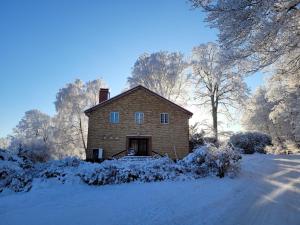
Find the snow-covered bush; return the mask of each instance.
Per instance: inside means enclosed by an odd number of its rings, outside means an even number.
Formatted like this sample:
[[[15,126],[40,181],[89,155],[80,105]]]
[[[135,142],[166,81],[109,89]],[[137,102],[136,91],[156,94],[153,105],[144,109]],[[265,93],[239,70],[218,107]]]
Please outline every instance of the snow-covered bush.
[[[237,174],[240,168],[240,163],[241,155],[233,148],[229,146],[223,146],[218,148],[213,145],[209,144],[210,145],[203,146],[197,149],[195,149],[193,153],[191,153],[179,162],[179,164],[183,165],[185,169],[199,176],[205,176],[209,174],[213,174],[223,178],[227,174],[232,176]]]
[[[46,179],[51,178],[55,178],[63,183],[69,179],[72,180],[72,177],[76,176],[78,169],[79,165],[84,164],[85,162],[78,159],[79,158],[71,157],[67,157],[67,158],[60,160],[55,160],[49,161],[45,163],[40,163],[36,165],[36,169],[37,177]]]
[[[29,160],[23,159],[15,154],[11,152],[4,150],[0,150],[0,192],[1,192],[5,189],[9,189],[15,191],[15,192],[26,191],[30,190],[33,177],[29,171],[32,169],[32,164]]]
[[[167,157],[153,158],[138,160],[129,157],[117,160],[107,160],[102,163],[92,163],[83,161],[76,158],[66,158],[62,160],[54,160],[43,163],[37,163],[33,164],[26,156],[14,154],[3,150],[0,151],[0,192],[5,189],[9,189],[17,192],[30,190],[33,179],[38,178],[41,182],[51,179],[56,180],[61,183],[81,181],[90,185],[96,185],[117,184],[133,182],[154,182],[166,180],[180,180],[197,179],[204,176],[213,175],[223,177],[226,175],[232,175],[238,173],[240,156],[233,148],[227,146],[218,148],[213,145],[205,145],[195,150],[183,159],[176,162]]]
[[[244,154],[253,154],[254,152],[265,153],[265,147],[272,144],[272,140],[270,136],[266,134],[258,132],[246,132],[242,133],[239,133],[235,134],[230,137],[229,143],[233,145],[235,148],[242,149]]]
[[[191,136],[189,142],[189,146],[190,150],[192,150],[204,144],[204,138],[203,133],[195,133],[195,134]]]
[[[300,146],[294,142],[290,141],[286,141],[282,144],[275,143],[271,146],[267,146],[265,149],[266,153],[275,154],[291,154],[300,153]]]
[[[146,182],[150,182],[166,180],[174,180],[180,177],[183,172],[183,169],[170,159],[167,157],[162,157],[164,158],[151,159],[144,161],[133,161],[119,160],[105,161],[97,167],[86,166],[80,170],[78,174],[82,179],[86,183],[92,185],[117,184],[124,183],[128,183],[134,181]]]

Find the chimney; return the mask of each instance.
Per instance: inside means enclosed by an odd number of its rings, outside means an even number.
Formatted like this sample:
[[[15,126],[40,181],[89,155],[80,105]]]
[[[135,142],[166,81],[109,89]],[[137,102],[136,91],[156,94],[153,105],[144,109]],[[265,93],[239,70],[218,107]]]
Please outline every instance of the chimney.
[[[105,88],[100,88],[99,95],[99,103],[101,103],[107,100],[108,100],[109,96],[109,89]]]

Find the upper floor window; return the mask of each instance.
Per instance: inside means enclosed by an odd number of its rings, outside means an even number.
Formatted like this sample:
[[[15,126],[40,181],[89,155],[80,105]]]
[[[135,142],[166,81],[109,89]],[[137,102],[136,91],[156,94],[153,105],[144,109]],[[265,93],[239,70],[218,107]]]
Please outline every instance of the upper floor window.
[[[110,123],[119,123],[119,112],[110,112]]]
[[[142,112],[135,112],[135,120],[136,124],[142,124],[144,121],[144,113]]]
[[[160,117],[161,124],[168,124],[169,122],[169,117],[168,113],[162,113],[161,112]]]

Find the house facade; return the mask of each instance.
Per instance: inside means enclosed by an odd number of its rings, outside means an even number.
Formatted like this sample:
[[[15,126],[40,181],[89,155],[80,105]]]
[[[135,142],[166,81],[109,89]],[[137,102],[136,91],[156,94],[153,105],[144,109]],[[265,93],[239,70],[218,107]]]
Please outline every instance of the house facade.
[[[103,158],[107,159],[112,157],[126,155],[130,150],[130,154],[141,156],[150,156],[156,154],[167,155],[174,159],[181,159],[189,153],[189,119],[192,115],[192,113],[146,88],[142,86],[138,86],[110,99],[108,98],[109,94],[108,89],[101,89],[99,96],[99,104],[85,111],[85,114],[89,117],[87,150],[87,160],[95,160],[97,149],[103,149]]]

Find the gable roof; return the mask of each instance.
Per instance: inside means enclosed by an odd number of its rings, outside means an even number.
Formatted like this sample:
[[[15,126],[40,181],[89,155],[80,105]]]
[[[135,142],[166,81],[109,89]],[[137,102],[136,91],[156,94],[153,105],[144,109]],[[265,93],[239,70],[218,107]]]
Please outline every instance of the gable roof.
[[[150,94],[159,98],[169,104],[175,107],[189,115],[190,117],[194,114],[193,113],[180,106],[169,100],[156,93],[141,85],[139,85],[135,87],[122,93],[111,98],[96,105],[84,111],[84,112],[88,117],[90,113],[108,104],[129,94],[137,91],[138,90],[143,90]]]

